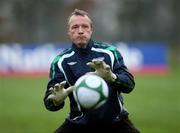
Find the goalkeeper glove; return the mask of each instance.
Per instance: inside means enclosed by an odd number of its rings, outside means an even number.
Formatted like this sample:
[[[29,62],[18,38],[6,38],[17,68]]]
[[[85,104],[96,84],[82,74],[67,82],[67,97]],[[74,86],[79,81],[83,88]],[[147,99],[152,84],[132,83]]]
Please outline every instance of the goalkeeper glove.
[[[53,93],[49,95],[47,99],[52,99],[55,106],[57,106],[61,104],[66,98],[68,95],[68,94],[72,92],[74,88],[74,86],[71,86],[65,89],[64,87],[66,83],[66,81],[63,81],[63,82],[55,84],[55,86],[50,88],[49,90]]]
[[[89,74],[93,74],[97,75],[101,77],[108,82],[110,82],[110,83],[115,81],[117,77],[111,70],[110,66],[105,63],[104,61],[100,60],[92,60],[92,62],[88,62],[87,65],[95,69],[95,72],[89,72]]]

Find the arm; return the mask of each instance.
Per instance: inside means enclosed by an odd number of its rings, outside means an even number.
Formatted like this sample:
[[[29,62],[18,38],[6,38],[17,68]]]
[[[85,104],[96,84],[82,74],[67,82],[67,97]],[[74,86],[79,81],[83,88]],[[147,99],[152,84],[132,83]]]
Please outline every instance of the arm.
[[[54,60],[51,65],[50,71],[49,78],[50,79],[47,85],[47,87],[44,98],[43,101],[44,99],[44,104],[47,109],[51,111],[56,111],[62,108],[63,108],[64,104],[64,101],[60,104],[58,106],[54,104],[53,99],[49,99],[48,97],[52,94],[53,94],[53,91],[49,88],[53,88],[56,84],[61,82],[65,80],[63,73],[61,72],[59,68],[57,62],[58,64],[58,60]],[[66,88],[66,85],[65,86]]]
[[[113,52],[115,56],[115,59],[113,72],[116,76],[117,77],[115,81],[111,83],[112,87],[118,89],[119,92],[128,93],[132,91],[134,89],[135,85],[134,77],[133,76],[128,70],[124,63],[123,58],[119,52],[115,49]]]
[[[124,64],[124,63],[123,59],[121,55],[116,49],[117,48],[111,47],[110,49],[114,56],[115,60],[113,65],[113,69],[107,64],[102,60],[92,60],[92,61],[87,63],[87,65],[95,69],[95,72],[89,72],[89,74],[94,74],[98,75],[108,82],[112,87],[113,88],[118,90],[118,92],[128,93],[132,91],[135,85],[134,78],[132,74],[128,72],[127,68]]]

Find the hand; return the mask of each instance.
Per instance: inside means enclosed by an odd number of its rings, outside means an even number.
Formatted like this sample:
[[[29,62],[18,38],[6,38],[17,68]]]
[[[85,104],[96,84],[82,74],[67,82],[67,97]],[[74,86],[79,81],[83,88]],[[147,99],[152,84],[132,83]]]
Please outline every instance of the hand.
[[[64,87],[66,83],[66,81],[63,81],[60,83],[55,84],[55,86],[50,88],[49,90],[53,93],[49,95],[47,99],[52,99],[54,103],[54,105],[58,106],[59,105],[65,100],[69,93],[73,91],[74,87],[75,86],[71,86],[65,89]]]
[[[92,60],[92,62],[88,62],[87,65],[95,69],[95,72],[89,72],[89,74],[93,74],[97,75],[101,77],[108,82],[114,82],[116,80],[117,76],[111,71],[110,66],[105,63],[104,61],[100,60]]]

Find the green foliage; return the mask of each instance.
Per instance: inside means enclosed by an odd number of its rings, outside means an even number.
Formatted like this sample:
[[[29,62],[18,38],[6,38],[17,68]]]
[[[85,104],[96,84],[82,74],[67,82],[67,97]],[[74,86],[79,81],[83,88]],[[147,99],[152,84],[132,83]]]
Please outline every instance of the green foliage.
[[[5,133],[50,133],[54,131],[64,120],[67,116],[69,111],[69,105],[67,99],[65,106],[61,111],[53,112],[46,110],[43,103],[43,99],[48,79],[46,78],[19,78],[15,77],[10,78],[2,77],[0,79],[0,95],[1,93],[0,102],[0,132]],[[180,119],[180,106],[179,102],[180,100],[179,96],[180,92],[180,75],[176,74],[178,71],[177,72],[168,74],[167,76],[135,76],[136,86],[134,90],[129,94],[124,94],[125,107],[127,108],[130,114],[129,116],[132,120],[136,127],[141,130],[142,133],[175,133],[180,130],[180,127],[178,126]]]

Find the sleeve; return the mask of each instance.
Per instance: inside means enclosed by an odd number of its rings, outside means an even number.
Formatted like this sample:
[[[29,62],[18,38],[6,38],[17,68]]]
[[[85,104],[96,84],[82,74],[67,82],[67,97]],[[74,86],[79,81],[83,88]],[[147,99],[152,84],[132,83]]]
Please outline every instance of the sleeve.
[[[54,105],[52,100],[49,99],[48,101],[47,98],[51,93],[49,90],[49,88],[53,87],[56,83],[59,83],[65,80],[65,78],[63,74],[60,70],[58,66],[58,60],[54,60],[51,64],[51,66],[49,76],[49,81],[47,85],[47,87],[43,101],[44,101],[44,104],[47,110],[48,109],[50,111],[56,111],[64,107],[64,101],[61,105],[57,106]]]
[[[115,59],[113,69],[113,73],[116,74],[117,78],[111,85],[112,87],[117,89],[119,91],[117,92],[129,93],[134,89],[135,85],[134,77],[133,76],[128,70],[124,63],[123,57],[122,56],[119,51],[115,48],[114,48],[113,52]]]

